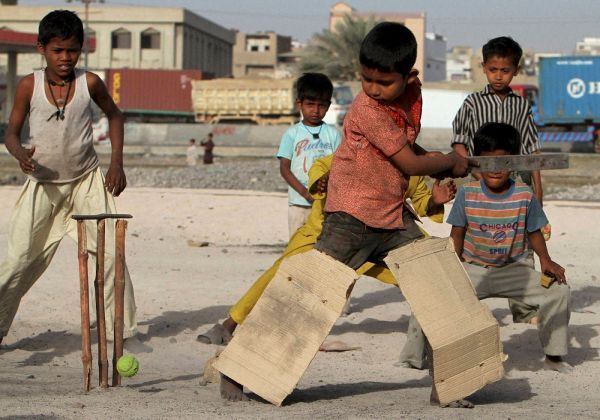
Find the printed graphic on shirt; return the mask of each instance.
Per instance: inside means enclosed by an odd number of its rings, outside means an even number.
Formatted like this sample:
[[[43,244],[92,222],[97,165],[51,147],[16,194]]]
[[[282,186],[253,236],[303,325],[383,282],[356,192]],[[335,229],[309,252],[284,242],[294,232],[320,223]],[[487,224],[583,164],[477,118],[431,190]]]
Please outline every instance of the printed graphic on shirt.
[[[524,258],[528,249],[527,240],[527,233],[540,229],[547,221],[546,217],[530,188],[523,184],[512,184],[508,191],[501,195],[493,195],[479,182],[473,182],[464,185],[459,191],[447,221],[454,226],[466,227],[463,251],[463,256],[466,261],[485,266],[500,266]]]
[[[315,160],[332,154],[336,150],[340,143],[341,137],[337,129],[324,123],[319,127],[308,127],[299,123],[288,129],[283,135],[277,157],[291,160],[291,173],[306,187],[308,184],[308,173]],[[310,206],[310,203],[301,196],[292,188],[288,186],[288,201],[290,205]]]

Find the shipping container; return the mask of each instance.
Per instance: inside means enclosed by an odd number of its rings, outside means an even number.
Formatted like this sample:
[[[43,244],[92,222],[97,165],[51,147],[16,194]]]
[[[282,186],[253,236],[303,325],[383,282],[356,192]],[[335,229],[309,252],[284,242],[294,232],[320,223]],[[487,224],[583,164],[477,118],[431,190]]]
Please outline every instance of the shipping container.
[[[198,70],[165,70],[143,69],[106,69],[105,80],[110,94],[116,104],[125,115],[128,120],[159,121],[193,120],[193,112],[191,98],[191,81],[209,78],[213,76]]]
[[[300,114],[295,102],[295,79],[212,79],[214,80],[192,81],[192,100],[196,121],[209,123],[250,121],[259,124],[290,124],[299,120]],[[352,100],[352,92],[348,86],[335,83],[329,109],[323,120],[326,124],[341,125]]]
[[[600,56],[545,57],[540,60],[538,117],[541,124],[583,124],[600,123]]]

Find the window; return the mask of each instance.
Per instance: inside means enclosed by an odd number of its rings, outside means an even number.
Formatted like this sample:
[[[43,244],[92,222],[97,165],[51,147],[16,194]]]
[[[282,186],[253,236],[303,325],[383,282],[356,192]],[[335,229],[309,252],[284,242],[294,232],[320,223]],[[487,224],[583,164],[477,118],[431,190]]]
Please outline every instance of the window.
[[[255,52],[259,51],[259,49],[258,45],[253,45],[251,46],[250,47],[250,51]]]
[[[113,49],[131,49],[131,33],[125,29],[121,28],[116,30],[111,33],[111,45]]]
[[[160,49],[160,32],[154,29],[148,29],[143,31],[141,35],[141,49]]]

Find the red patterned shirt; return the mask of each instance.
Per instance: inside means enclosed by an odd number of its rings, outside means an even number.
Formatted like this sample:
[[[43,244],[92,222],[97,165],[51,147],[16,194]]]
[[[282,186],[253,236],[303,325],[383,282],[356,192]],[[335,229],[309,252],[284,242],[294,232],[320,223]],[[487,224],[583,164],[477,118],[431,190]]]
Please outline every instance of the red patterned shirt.
[[[383,104],[369,97],[363,91],[357,95],[344,121],[343,139],[334,156],[328,184],[328,198],[325,211],[330,212],[342,211],[355,217],[370,227],[390,229],[403,228],[402,215],[404,196],[409,177],[402,173],[389,158],[404,147],[414,143],[419,132],[422,107],[420,81],[408,85],[401,99],[406,105],[402,106],[401,103]]]

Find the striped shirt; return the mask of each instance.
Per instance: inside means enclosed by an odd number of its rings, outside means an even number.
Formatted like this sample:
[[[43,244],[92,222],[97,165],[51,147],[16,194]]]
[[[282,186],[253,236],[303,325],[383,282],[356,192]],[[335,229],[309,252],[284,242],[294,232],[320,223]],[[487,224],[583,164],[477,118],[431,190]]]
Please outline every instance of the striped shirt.
[[[483,124],[493,122],[505,123],[514,126],[521,134],[521,155],[528,155],[540,150],[540,145],[530,105],[526,99],[516,94],[511,90],[503,100],[495,94],[489,85],[481,91],[471,94],[467,97],[458,112],[453,122],[453,138],[450,145],[458,143],[466,145],[469,155],[474,155],[473,137],[475,133]]]
[[[510,181],[511,185],[507,191],[501,194],[495,194],[489,191],[482,180],[467,183],[459,191],[447,220],[453,226],[466,228],[463,250],[463,257],[467,262],[483,266],[490,266],[499,267],[519,260],[527,256],[527,233],[541,229],[548,221],[538,201],[531,190],[526,184]]]

